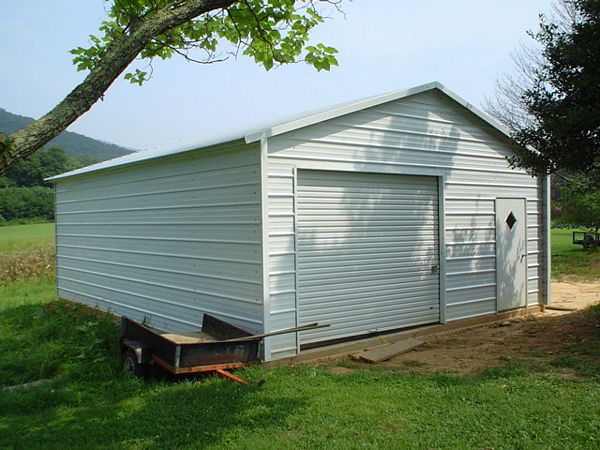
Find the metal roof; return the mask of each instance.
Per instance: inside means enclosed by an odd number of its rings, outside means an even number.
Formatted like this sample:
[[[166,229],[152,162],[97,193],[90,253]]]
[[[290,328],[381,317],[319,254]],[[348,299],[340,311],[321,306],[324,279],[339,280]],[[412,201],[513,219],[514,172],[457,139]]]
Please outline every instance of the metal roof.
[[[239,140],[250,143],[298,129],[361,110],[424,92],[436,89],[464,107],[509,138],[511,133],[504,127],[489,116],[450,90],[437,81],[407,89],[349,102],[339,105],[302,114],[293,118],[250,131],[245,129],[215,138],[173,147],[163,147],[136,152],[54,176],[46,179],[51,181],[123,166],[154,159],[202,149],[207,149],[214,146]]]

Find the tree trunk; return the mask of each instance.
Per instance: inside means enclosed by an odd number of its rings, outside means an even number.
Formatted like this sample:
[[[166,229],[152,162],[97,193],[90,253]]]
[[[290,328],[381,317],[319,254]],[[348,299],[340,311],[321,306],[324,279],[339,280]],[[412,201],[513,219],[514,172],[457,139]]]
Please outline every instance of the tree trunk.
[[[79,117],[91,108],[103,95],[115,80],[154,37],[212,10],[226,8],[238,0],[189,0],[187,1],[176,1],[139,21],[132,30],[110,44],[99,62],[90,72],[84,80],[55,107],[45,115],[25,128],[11,135],[7,139],[0,134],[0,174],[4,173],[12,164],[36,151],[62,132]]]

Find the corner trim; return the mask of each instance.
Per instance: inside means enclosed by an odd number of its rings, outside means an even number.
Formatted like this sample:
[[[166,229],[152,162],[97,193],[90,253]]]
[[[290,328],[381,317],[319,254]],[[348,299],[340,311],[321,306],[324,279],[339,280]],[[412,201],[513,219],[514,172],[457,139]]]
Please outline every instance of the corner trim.
[[[445,189],[446,175],[438,176],[438,237],[439,259],[439,285],[440,307],[440,322],[443,324],[447,323],[446,285],[446,257],[445,222]]]
[[[544,250],[545,254],[544,261],[544,292],[545,290],[542,300],[543,305],[552,305],[551,265],[551,177],[547,175],[543,177],[542,183],[544,204],[543,211],[545,216],[543,224],[544,236]]]
[[[268,139],[265,137],[260,140],[260,181],[261,203],[261,223],[262,275],[263,320],[263,330],[266,334],[271,331],[270,316],[270,277],[269,254],[269,227],[268,212],[269,208],[268,203]],[[271,341],[267,338],[263,340],[263,360],[268,361],[271,359]]]

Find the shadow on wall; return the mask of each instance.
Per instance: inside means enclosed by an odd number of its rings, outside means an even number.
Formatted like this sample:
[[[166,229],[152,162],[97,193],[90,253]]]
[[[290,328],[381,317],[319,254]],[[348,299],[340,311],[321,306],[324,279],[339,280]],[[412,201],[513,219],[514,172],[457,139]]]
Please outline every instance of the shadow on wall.
[[[460,129],[442,114],[435,117],[430,112],[419,118],[402,113],[400,103],[370,109],[322,124],[310,132],[309,138],[301,140],[302,132],[293,133],[294,152],[309,148],[311,168],[322,170],[345,170],[345,174],[331,173],[324,182],[308,172],[300,170],[298,180],[298,283],[299,323],[314,320],[333,324],[329,332],[339,337],[417,325],[439,321],[439,245],[438,237],[439,220],[435,215],[427,216],[423,212],[439,210],[437,198],[428,192],[432,185],[437,192],[437,177],[449,174],[449,169],[427,167],[431,165],[453,166],[461,134]],[[477,232],[472,225],[453,235],[453,241],[470,243],[456,246],[455,254],[477,255],[480,250],[477,244]],[[311,202],[316,203],[313,191],[326,189],[333,191],[323,209],[310,210]],[[302,337],[304,343],[317,338],[319,332],[305,332]],[[313,315],[305,315],[307,306],[314,308],[317,301],[320,305]],[[324,144],[319,153],[311,152],[317,142]],[[326,271],[319,275],[314,273],[317,267],[326,266]],[[370,173],[388,174],[375,181]],[[343,310],[350,312],[346,317],[339,316]],[[398,192],[388,186],[398,184]],[[328,219],[319,219],[318,214],[325,214]],[[385,323],[384,327],[378,329],[377,323]],[[422,182],[429,182],[421,188],[417,185]],[[403,181],[407,187],[400,193]],[[401,180],[397,175],[410,175]],[[435,310],[432,318],[432,297]],[[472,220],[468,214],[462,220]],[[365,328],[364,323],[375,324]]]
[[[483,214],[469,217],[465,216],[459,217],[460,221],[446,228],[447,244],[446,281],[448,313],[450,321],[476,315],[495,314],[497,298],[496,293],[496,242],[495,213],[485,208]],[[485,200],[480,203],[486,208],[493,208],[494,200]]]

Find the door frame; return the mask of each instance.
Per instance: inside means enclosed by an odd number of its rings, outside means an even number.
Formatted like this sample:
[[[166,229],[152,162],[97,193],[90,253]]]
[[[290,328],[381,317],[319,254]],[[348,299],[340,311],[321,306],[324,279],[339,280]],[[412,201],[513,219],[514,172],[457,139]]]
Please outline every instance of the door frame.
[[[339,167],[327,167],[298,161],[292,166],[293,192],[294,250],[295,308],[296,326],[300,326],[298,322],[300,309],[299,300],[298,271],[298,170],[345,172],[384,175],[417,176],[437,178],[438,196],[437,208],[438,226],[437,234],[438,242],[438,271],[439,293],[439,323],[443,324],[447,323],[446,298],[446,257],[447,253],[445,231],[445,198],[446,174],[427,170],[403,172],[392,172],[388,170],[378,170],[374,168],[370,170],[356,170]],[[301,353],[299,333],[295,333],[297,354]]]
[[[494,199],[494,216],[496,261],[495,265],[496,267],[496,315],[500,314],[499,305],[500,296],[498,279],[499,263],[498,252],[499,230],[497,222],[497,200],[523,200],[524,204],[524,229],[525,251],[525,305],[522,307],[526,308],[528,303],[527,297],[528,295],[528,263],[529,257],[528,250],[528,223],[527,197],[523,196],[501,196]]]

